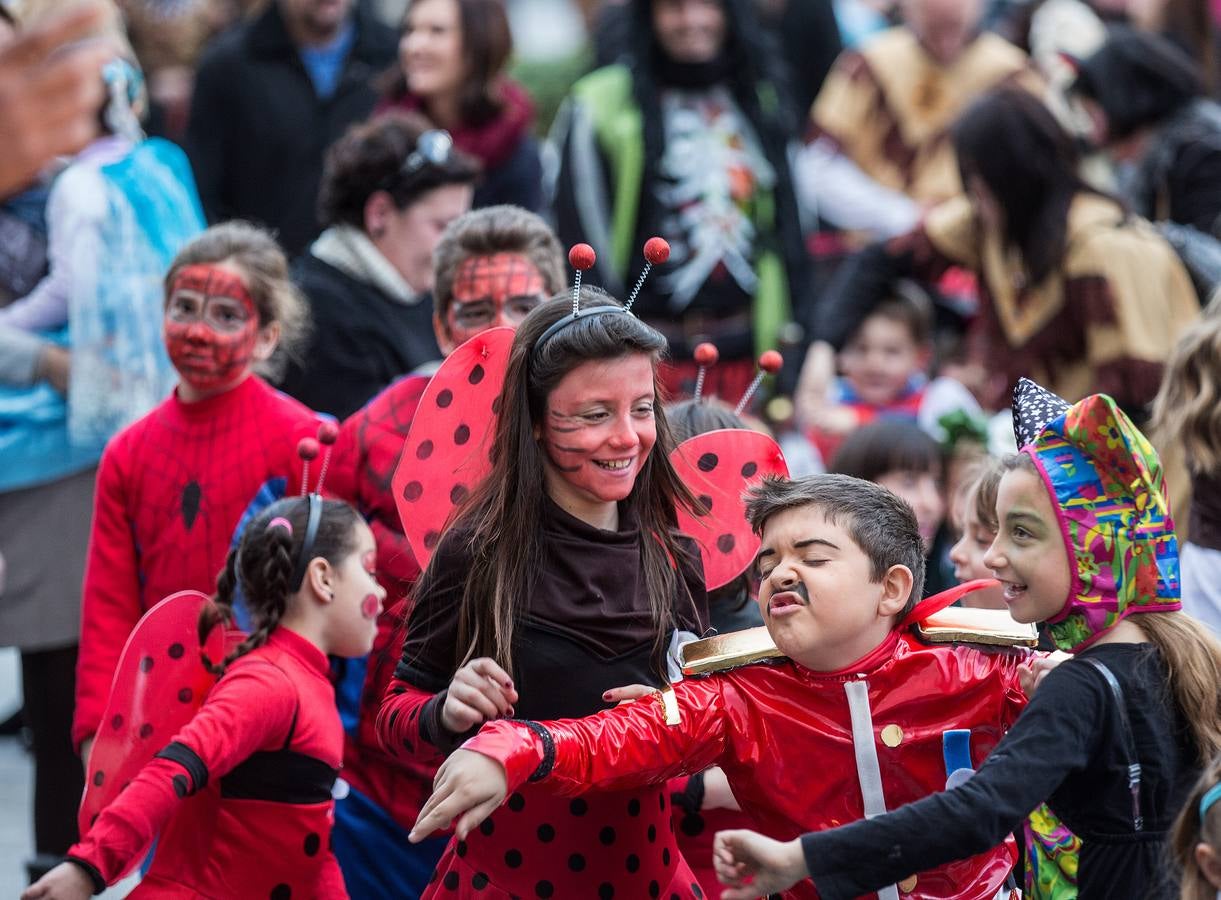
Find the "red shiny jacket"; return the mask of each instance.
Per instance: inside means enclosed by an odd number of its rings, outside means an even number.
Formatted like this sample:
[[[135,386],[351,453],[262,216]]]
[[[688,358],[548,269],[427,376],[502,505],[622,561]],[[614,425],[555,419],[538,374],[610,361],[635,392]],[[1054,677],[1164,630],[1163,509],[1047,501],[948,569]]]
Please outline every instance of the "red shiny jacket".
[[[980,764],[1027,702],[1019,686],[1018,665],[1028,657],[1025,651],[991,651],[968,645],[925,645],[906,632],[893,634],[868,655],[840,672],[818,673],[789,661],[757,664],[688,680],[674,686],[681,723],[668,726],[661,694],[581,719],[540,723],[552,737],[554,753],[548,753],[535,730],[508,720],[489,723],[464,745],[504,764],[510,792],[553,761],[545,782],[563,794],[630,788],[720,764],[741,806],[767,834],[782,841],[863,818],[845,683],[861,679],[867,683],[885,802],[889,810],[945,788],[942,734],[948,729],[971,729],[973,763]],[[900,883],[901,896],[922,900],[992,900],[1017,859],[1012,839],[985,853],[914,875]],[[817,898],[813,884],[804,880],[784,895],[793,898]]]

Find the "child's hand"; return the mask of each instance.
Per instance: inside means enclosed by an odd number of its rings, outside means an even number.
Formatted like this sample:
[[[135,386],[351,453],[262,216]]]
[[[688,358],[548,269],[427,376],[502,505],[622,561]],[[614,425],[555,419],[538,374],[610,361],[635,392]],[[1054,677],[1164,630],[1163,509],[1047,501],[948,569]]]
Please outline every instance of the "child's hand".
[[[506,773],[498,762],[480,753],[460,749],[451,754],[439,770],[434,780],[434,792],[421,810],[409,835],[409,841],[417,843],[435,831],[447,828],[457,818],[456,833],[460,841],[503,802],[507,793]]]
[[[783,843],[748,830],[719,831],[714,838],[713,861],[718,879],[725,887],[721,895],[723,900],[748,900],[784,890],[808,876],[807,870],[799,839]]]
[[[92,880],[83,868],[70,862],[65,862],[56,866],[21,894],[21,900],[79,900],[85,900],[94,893],[94,885]]]
[[[602,699],[609,703],[623,704],[657,692],[656,688],[637,683],[610,689],[603,693]]]
[[[489,720],[501,717],[511,717],[514,713],[513,704],[517,702],[518,695],[509,676],[496,662],[489,658],[477,658],[469,662],[456,672],[449,686],[441,715],[442,725],[452,733],[461,734]]]
[[[1062,651],[1056,651],[1048,655],[1034,657],[1029,664],[1021,664],[1018,668],[1019,680],[1021,688],[1028,698],[1032,696],[1048,673],[1061,663],[1072,658],[1072,656]]]

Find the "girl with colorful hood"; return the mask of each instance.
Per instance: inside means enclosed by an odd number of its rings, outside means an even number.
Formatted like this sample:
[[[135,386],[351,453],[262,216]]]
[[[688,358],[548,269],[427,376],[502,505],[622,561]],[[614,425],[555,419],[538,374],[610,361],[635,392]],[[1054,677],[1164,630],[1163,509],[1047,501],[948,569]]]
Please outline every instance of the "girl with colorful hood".
[[[1161,464],[1153,448],[1108,395],[1093,395],[1071,406],[1024,378],[1015,392],[1015,428],[1021,452],[1007,462],[996,500],[1000,531],[985,560],[1003,583],[1006,603],[1018,622],[1046,622],[1056,646],[1078,655],[1049,673],[1012,729],[973,776],[963,784],[878,817],[780,843],[745,830],[720,833],[713,857],[728,900],[757,897],[810,876],[822,900],[857,897],[948,861],[968,856],[1000,842],[1043,800],[1083,842],[1078,873],[1079,900],[1169,900],[1178,894],[1165,875],[1168,830],[1201,769],[1221,748],[1221,645],[1180,610],[1177,543],[1166,502]]]

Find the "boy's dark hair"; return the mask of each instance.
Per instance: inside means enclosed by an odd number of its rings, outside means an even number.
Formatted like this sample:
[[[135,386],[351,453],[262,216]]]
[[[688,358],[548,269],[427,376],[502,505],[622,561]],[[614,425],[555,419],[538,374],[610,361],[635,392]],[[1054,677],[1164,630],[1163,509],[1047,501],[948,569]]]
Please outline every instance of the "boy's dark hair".
[[[849,343],[855,339],[868,318],[878,316],[897,322],[905,327],[915,344],[919,347],[927,346],[932,340],[933,317],[932,301],[924,291],[912,282],[901,280],[895,284],[892,291],[863,317],[856,327],[849,335],[845,343]]]
[[[865,426],[848,435],[827,468],[833,472],[873,481],[889,472],[931,473],[940,476],[944,468],[944,459],[941,449],[934,439],[912,422],[900,420],[883,420]]]
[[[894,564],[906,566],[913,575],[912,589],[900,618],[908,614],[923,595],[925,564],[923,544],[914,512],[908,503],[887,489],[866,480],[839,474],[820,474],[792,480],[768,476],[746,491],[746,516],[754,532],[761,535],[768,520],[777,514],[799,507],[812,507],[830,522],[846,530],[871,563],[871,577],[876,584]]]

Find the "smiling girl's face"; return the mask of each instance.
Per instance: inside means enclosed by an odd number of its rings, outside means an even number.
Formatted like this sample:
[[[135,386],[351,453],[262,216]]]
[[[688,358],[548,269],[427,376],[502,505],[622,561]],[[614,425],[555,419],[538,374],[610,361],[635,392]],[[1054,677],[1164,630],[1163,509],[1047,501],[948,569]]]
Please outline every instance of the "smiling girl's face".
[[[1072,581],[1068,551],[1047,490],[1039,476],[1023,468],[1006,471],[998,487],[997,506],[999,531],[983,561],[1003,583],[1003,597],[1014,619],[1025,624],[1051,620],[1062,611],[1069,598]]]

